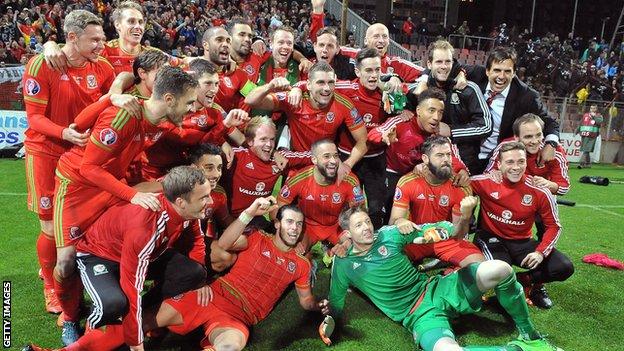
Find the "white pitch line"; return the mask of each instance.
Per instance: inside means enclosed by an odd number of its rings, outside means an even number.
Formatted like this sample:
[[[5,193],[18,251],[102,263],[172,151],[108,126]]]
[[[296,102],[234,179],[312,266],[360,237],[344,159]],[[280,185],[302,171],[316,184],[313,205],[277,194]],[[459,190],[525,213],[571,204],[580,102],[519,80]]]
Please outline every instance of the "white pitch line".
[[[600,207],[606,207],[604,206],[596,206],[584,204],[577,204],[577,206],[590,208],[595,210],[603,212],[609,214],[619,217],[624,218],[624,215],[611,211],[605,209]]]
[[[23,193],[7,192],[0,192],[0,196],[27,196],[27,193]]]
[[[575,206],[582,207],[590,207],[607,208],[624,208],[624,205],[600,205],[582,204],[578,204]]]

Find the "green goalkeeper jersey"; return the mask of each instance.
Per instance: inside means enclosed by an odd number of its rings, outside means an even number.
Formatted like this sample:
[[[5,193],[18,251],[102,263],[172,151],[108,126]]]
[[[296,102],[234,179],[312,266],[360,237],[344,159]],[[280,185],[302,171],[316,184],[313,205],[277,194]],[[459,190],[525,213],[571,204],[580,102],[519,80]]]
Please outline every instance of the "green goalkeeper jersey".
[[[417,236],[422,236],[422,232],[415,231],[407,235],[401,234],[395,226],[384,226],[376,233],[375,240],[370,250],[365,254],[361,255],[353,252],[352,247],[344,258],[334,257],[329,296],[329,301],[332,311],[336,316],[340,316],[344,307],[345,299],[348,287],[353,286],[363,293],[384,313],[394,321],[402,321],[416,302],[417,298],[423,293],[428,280],[428,276],[417,271],[403,251],[405,245],[412,242]]]

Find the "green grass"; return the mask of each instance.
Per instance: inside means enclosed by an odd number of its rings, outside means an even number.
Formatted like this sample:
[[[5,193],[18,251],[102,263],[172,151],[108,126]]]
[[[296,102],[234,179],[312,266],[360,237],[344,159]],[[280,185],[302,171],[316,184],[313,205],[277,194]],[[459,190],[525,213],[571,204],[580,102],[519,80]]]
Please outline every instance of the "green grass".
[[[576,273],[566,282],[549,284],[548,289],[556,305],[548,312],[531,308],[531,315],[535,323],[554,343],[567,351],[606,350],[621,350],[624,337],[622,317],[624,313],[623,301],[624,273],[582,263],[582,256],[594,252],[602,252],[624,261],[624,246],[622,238],[624,223],[624,184],[613,184],[606,187],[577,183],[581,175],[598,175],[623,180],[624,169],[607,166],[596,166],[589,170],[571,169],[572,189],[565,198],[578,202],[576,207],[560,207],[560,215],[564,230],[557,247],[570,256],[576,267]],[[39,231],[36,216],[25,209],[24,161],[0,160],[0,272],[3,281],[10,280],[12,284],[12,349],[16,349],[31,341],[50,347],[60,347],[60,331],[55,325],[56,316],[44,313],[41,282],[37,277],[35,242]],[[322,350],[324,346],[317,335],[317,326],[321,319],[319,315],[303,312],[297,302],[296,294],[291,288],[268,318],[253,328],[248,350]],[[409,332],[387,318],[356,292],[347,297],[348,326],[331,350],[416,350]],[[461,344],[502,345],[517,335],[511,323],[495,309],[486,309],[477,315],[464,316],[453,323]],[[155,350],[193,350],[193,338],[167,337]],[[321,270],[315,292],[319,296],[326,296],[328,288],[329,271]]]

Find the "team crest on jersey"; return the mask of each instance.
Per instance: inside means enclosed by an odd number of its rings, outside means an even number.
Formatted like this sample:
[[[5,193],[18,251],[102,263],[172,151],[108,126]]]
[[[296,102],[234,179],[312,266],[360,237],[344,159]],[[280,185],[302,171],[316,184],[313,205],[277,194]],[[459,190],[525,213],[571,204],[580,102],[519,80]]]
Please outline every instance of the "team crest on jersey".
[[[370,123],[372,120],[372,116],[373,118],[372,114],[368,113],[367,113],[363,115],[363,119],[365,123]]]
[[[384,257],[386,257],[388,255],[388,251],[386,247],[384,246],[386,245],[383,245],[378,248],[378,253]]]
[[[528,194],[524,194],[522,200],[522,205],[529,206],[532,204],[532,195]]]
[[[93,75],[88,75],[86,76],[87,82],[87,86],[89,89],[93,89],[97,88],[98,84],[95,76]]]
[[[31,96],[37,95],[40,91],[41,89],[39,83],[34,79],[30,78],[25,82],[26,93]]]
[[[512,218],[513,215],[511,211],[507,210],[504,210],[501,215],[503,218],[508,220]]]
[[[265,188],[265,184],[264,182],[261,182],[257,183],[255,188],[257,192],[262,192]]]
[[[460,102],[458,94],[455,92],[454,91],[451,95],[451,98],[450,103],[456,105],[458,105]]]
[[[394,201],[395,199],[396,201],[400,200],[402,196],[402,192],[400,188],[397,187],[395,191],[394,197]]]
[[[94,266],[93,267],[93,272],[94,276],[97,276],[108,273],[107,267],[102,264],[98,264]]]
[[[281,189],[280,194],[281,196],[285,198],[288,198],[290,194],[290,190],[288,186],[285,186]]]
[[[99,138],[101,143],[107,146],[113,145],[117,140],[117,134],[114,130],[110,128],[107,128],[100,131]]]
[[[341,203],[342,199],[340,193],[333,193],[332,196],[332,203],[337,203],[335,204]]]
[[[40,199],[40,208],[46,210],[46,209],[50,209],[52,207],[50,198],[46,196],[42,196]]]
[[[233,85],[231,79],[228,77],[223,77],[224,84],[229,88],[233,88]]]
[[[244,71],[248,73],[249,75],[253,75],[255,73],[255,69],[254,68],[251,64],[247,64],[244,68]]]
[[[289,260],[287,267],[288,272],[293,273],[294,273],[294,272],[296,268],[296,264],[294,262],[290,261]]]
[[[332,112],[328,112],[326,116],[326,122],[328,123],[332,123],[335,119],[335,114]]]
[[[203,128],[207,126],[207,118],[205,115],[201,115],[197,117],[195,123],[196,123],[198,127]]]
[[[79,227],[75,226],[69,229],[69,236],[71,240],[76,239],[83,235]]]
[[[443,195],[440,197],[439,204],[441,206],[448,206],[449,202],[449,197],[447,195]]]

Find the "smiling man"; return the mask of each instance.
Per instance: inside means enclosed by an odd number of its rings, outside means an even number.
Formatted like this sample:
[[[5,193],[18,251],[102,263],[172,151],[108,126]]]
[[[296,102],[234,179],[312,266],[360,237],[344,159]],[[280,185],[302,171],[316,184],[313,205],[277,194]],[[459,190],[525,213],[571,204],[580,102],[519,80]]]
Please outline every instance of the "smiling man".
[[[532,300],[540,301],[540,307],[548,308],[553,305],[540,284],[553,281],[564,281],[572,275],[574,271],[572,263],[564,254],[555,249],[556,244],[561,232],[556,201],[548,188],[536,186],[526,174],[527,162],[526,148],[522,142],[504,142],[498,150],[498,167],[502,174],[502,182],[498,182],[486,175],[472,177],[471,185],[475,194],[479,196],[481,200],[476,241],[487,259],[498,259],[529,270],[518,275],[518,280],[530,291],[529,296]],[[544,236],[540,242],[533,239],[532,227],[538,214],[545,228]],[[535,285],[536,289],[530,289]]]
[[[559,125],[549,114],[541,100],[538,92],[528,86],[517,78],[516,71],[518,58],[514,49],[506,47],[498,47],[490,53],[486,61],[486,66],[470,66],[466,67],[468,79],[476,83],[479,87],[481,92],[488,103],[492,119],[492,134],[481,143],[478,158],[480,171],[472,174],[479,174],[487,165],[493,150],[500,142],[513,136],[513,124],[516,119],[527,113],[532,113],[539,116],[544,124],[543,132],[546,144],[539,154],[540,164],[554,159],[559,140]]]

